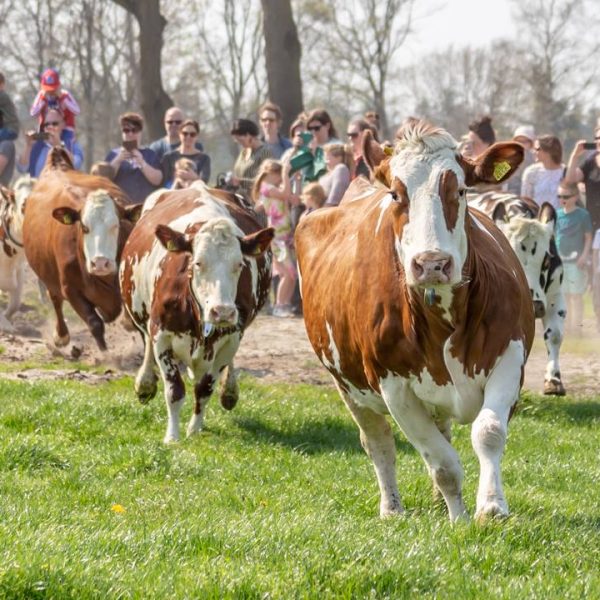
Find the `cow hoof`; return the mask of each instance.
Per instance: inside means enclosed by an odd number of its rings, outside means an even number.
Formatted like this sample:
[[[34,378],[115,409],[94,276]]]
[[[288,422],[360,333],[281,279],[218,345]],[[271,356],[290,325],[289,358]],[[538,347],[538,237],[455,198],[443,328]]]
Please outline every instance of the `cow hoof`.
[[[543,391],[544,395],[548,395],[563,396],[567,393],[561,381],[556,379],[551,379],[553,380],[548,380],[544,382],[544,389]]]
[[[53,339],[55,346],[59,347],[63,347],[67,345],[70,341],[70,335],[68,332],[65,336],[61,336],[56,333],[55,333],[53,337]]]
[[[238,400],[238,396],[227,394],[223,394],[220,398],[220,402],[223,408],[227,410],[232,410],[236,405]]]
[[[502,505],[498,502],[489,502],[476,512],[475,517],[475,521],[480,524],[483,524],[494,521],[501,521],[507,519],[509,514],[507,507]]]
[[[144,384],[136,385],[135,388],[135,392],[141,404],[146,404],[155,397],[157,392],[157,388],[156,381],[151,381]]]
[[[164,444],[174,444],[179,442],[179,438],[174,436],[170,434],[167,434],[163,440]]]

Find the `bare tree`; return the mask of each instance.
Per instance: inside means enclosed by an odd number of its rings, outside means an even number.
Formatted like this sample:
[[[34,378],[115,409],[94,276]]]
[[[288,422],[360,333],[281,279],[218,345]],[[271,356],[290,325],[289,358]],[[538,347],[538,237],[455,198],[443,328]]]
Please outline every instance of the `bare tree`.
[[[163,88],[161,72],[162,49],[163,43],[163,32],[167,22],[160,11],[160,0],[112,0],[117,4],[132,14],[137,20],[139,27],[139,54],[140,58],[139,79],[142,111],[146,119],[148,134],[154,138],[159,138],[164,134],[162,122],[164,113],[168,107],[173,105],[173,101]]]
[[[302,88],[300,70],[301,48],[294,19],[290,0],[261,0],[263,11],[263,27],[265,43],[265,51],[266,67],[270,99],[281,107],[283,114],[283,129],[287,130],[296,116],[303,109]]]

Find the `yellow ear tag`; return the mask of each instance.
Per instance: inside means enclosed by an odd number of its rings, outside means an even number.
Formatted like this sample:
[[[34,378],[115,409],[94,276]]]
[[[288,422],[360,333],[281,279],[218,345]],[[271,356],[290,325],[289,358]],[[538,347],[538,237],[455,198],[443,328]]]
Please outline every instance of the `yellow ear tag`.
[[[394,155],[393,154],[393,147],[389,146],[384,146],[383,149],[384,154],[388,156]]]
[[[510,164],[506,161],[502,161],[495,164],[494,168],[493,175],[496,181],[501,180],[511,169]]]
[[[72,218],[70,214],[67,213],[63,215],[63,223],[69,225],[73,223]]]
[[[172,240],[168,240],[167,245],[167,250],[170,251],[176,251],[177,248],[175,242]]]

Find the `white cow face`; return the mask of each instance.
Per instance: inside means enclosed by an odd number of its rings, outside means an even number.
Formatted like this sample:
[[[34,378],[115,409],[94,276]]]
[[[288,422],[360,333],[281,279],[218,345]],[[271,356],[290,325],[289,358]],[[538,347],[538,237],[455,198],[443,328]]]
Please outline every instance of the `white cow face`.
[[[464,190],[464,173],[456,158],[456,143],[446,131],[434,130],[428,135],[400,142],[395,155],[390,159],[390,172],[392,179],[401,182],[400,192],[407,204],[408,221],[404,226],[401,237],[397,242],[397,250],[403,265],[408,285],[426,287],[451,286],[461,282],[462,268],[467,256],[467,240],[464,225],[466,202]]]
[[[550,246],[554,231],[555,213],[551,206],[547,205],[551,210],[542,210],[539,220],[518,216],[514,217],[507,222],[500,220],[495,221],[496,225],[502,230],[516,254],[524,270],[532,296],[536,317],[540,318],[544,316],[547,306],[547,300],[542,281],[546,281],[547,275],[542,278],[543,273],[548,270],[547,264],[547,257],[551,252]]]
[[[88,194],[81,211],[68,207],[57,208],[53,212],[54,218],[66,225],[73,225],[79,221],[83,237],[83,247],[86,269],[91,275],[104,276],[115,274],[117,270],[117,259],[120,222],[119,215],[115,202],[106,190],[97,190]]]
[[[235,303],[239,280],[244,264],[244,256],[258,256],[268,248],[275,232],[271,227],[247,236],[230,219],[218,217],[209,220],[190,238],[163,225],[159,225],[156,230],[156,235],[165,248],[172,252],[190,252],[192,256],[190,263],[190,283],[193,296],[200,308],[204,323],[219,327],[229,327],[237,325],[239,314]]]

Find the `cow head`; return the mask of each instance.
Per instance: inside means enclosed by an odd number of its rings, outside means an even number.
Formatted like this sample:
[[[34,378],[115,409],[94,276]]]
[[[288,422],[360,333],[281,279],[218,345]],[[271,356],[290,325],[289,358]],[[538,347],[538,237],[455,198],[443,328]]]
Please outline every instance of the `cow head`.
[[[65,206],[53,210],[53,217],[62,224],[72,226],[79,223],[82,234],[83,250],[85,261],[85,268],[91,275],[102,276],[113,275],[117,270],[117,261],[120,227],[120,213],[114,200],[106,190],[100,189],[87,194],[81,210]],[[141,205],[121,209],[125,219],[135,222],[141,210]]]
[[[545,315],[547,303],[545,285],[548,280],[548,274],[550,258],[554,250],[552,241],[556,222],[556,212],[550,203],[544,203],[541,208],[537,219],[520,216],[508,218],[504,204],[500,203],[494,211],[493,218],[496,224],[503,232],[508,239],[524,270],[532,296],[536,318],[541,318]]]
[[[245,236],[241,230],[230,219],[218,217],[208,220],[194,235],[187,235],[176,231],[165,225],[158,225],[155,233],[162,245],[170,252],[188,252],[192,254],[190,265],[190,289],[201,311],[204,323],[220,327],[229,327],[237,325],[239,314],[235,303],[239,279],[244,263],[244,256],[256,257],[262,254],[269,246],[274,234],[273,228],[267,228]]]
[[[466,202],[465,188],[480,182],[501,183],[514,172],[522,160],[523,147],[515,143],[495,144],[474,161],[467,160],[457,154],[457,143],[449,133],[424,121],[417,121],[406,127],[392,152],[383,150],[366,134],[363,155],[375,179],[390,189],[392,197],[403,209],[397,234],[396,249],[404,270],[407,284],[412,287],[433,288],[456,285],[462,281],[462,269],[467,257],[467,235],[465,226]]]

